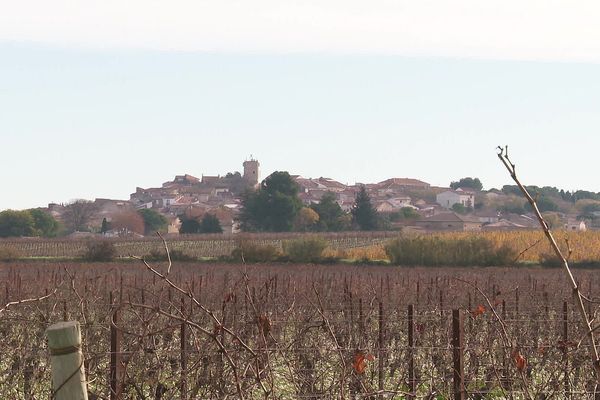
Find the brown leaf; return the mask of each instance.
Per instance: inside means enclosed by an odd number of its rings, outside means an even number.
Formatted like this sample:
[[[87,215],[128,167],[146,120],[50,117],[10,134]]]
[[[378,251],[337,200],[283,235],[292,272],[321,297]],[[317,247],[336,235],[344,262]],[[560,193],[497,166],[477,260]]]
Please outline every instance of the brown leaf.
[[[271,322],[269,318],[266,314],[261,314],[258,318],[258,324],[259,328],[263,335],[268,335],[271,329]]]
[[[471,314],[474,318],[485,313],[486,309],[483,305],[479,305],[477,308],[471,311]]]
[[[520,350],[514,349],[512,353],[512,357],[515,364],[518,370],[522,372],[526,367],[527,365],[527,361],[525,357],[518,351]]]
[[[354,357],[353,364],[352,364],[355,371],[359,374],[363,374],[365,371],[367,365],[367,361],[373,361],[375,357],[371,354],[366,354],[366,356],[363,352],[359,351],[357,352],[356,352]]]

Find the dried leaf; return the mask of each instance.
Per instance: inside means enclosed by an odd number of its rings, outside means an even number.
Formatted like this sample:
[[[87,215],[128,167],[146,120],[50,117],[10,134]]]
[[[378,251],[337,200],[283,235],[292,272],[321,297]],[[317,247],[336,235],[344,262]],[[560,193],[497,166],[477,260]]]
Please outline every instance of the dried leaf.
[[[512,353],[512,357],[515,364],[518,370],[522,372],[526,367],[527,365],[527,361],[525,357],[518,351],[520,350],[514,349]]]
[[[375,357],[371,354],[366,354],[366,356],[363,352],[359,351],[357,352],[356,352],[354,357],[353,364],[352,364],[355,371],[359,374],[363,374],[365,371],[367,365],[367,361],[373,361]]]
[[[258,318],[258,324],[259,328],[263,335],[268,335],[271,329],[271,322],[269,318],[266,314],[261,314]]]
[[[471,314],[474,318],[485,313],[486,309],[483,305],[479,305],[477,308],[471,311]]]

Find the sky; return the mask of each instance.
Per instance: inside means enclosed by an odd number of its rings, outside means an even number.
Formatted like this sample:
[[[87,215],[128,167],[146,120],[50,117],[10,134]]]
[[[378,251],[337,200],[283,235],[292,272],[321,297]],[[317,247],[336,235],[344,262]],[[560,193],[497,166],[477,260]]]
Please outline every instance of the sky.
[[[242,170],[242,162],[251,155],[260,161],[262,178],[277,169],[308,177],[330,177],[345,183],[376,182],[392,177],[412,177],[443,187],[465,176],[479,177],[487,189],[513,183],[496,156],[496,145],[508,145],[524,184],[551,185],[564,189],[600,191],[600,182],[596,177],[600,134],[600,3],[593,1],[372,0],[368,2],[327,0],[205,1],[40,1],[0,2],[0,209],[21,209],[81,198],[127,199],[136,187],[156,187],[178,174],[213,175]]]

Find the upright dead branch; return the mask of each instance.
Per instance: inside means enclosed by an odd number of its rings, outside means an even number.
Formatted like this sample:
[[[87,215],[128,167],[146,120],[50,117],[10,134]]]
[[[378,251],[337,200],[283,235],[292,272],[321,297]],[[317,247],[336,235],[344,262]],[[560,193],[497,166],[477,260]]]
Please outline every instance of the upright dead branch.
[[[571,285],[575,303],[584,322],[587,334],[590,344],[589,350],[596,376],[597,385],[600,384],[600,361],[597,346],[595,342],[594,331],[590,320],[584,305],[584,298],[573,275],[567,258],[560,249],[547,223],[541,213],[534,198],[520,181],[517,176],[516,171],[516,167],[509,157],[508,152],[508,146],[504,147],[498,146],[498,157],[506,168],[510,175],[521,191],[532,208],[540,224],[542,229],[554,252],[561,262],[563,268],[567,275]]]

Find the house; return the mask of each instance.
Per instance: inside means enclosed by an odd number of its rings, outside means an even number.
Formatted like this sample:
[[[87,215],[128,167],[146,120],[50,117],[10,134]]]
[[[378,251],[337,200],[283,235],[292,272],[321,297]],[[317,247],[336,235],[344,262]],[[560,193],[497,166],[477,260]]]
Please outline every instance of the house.
[[[448,212],[435,215],[414,222],[416,226],[422,229],[434,231],[480,231],[482,227],[482,223],[475,217],[467,215],[461,215],[454,212]]]
[[[465,207],[470,208],[474,207],[475,201],[475,196],[474,192],[458,189],[460,190],[448,190],[443,192],[436,195],[436,202],[445,208],[450,209],[456,204],[460,204]]]
[[[312,179],[303,178],[300,176],[293,176],[293,178],[298,185],[300,193],[308,193],[314,190],[327,190],[327,187],[316,180]]]
[[[416,179],[408,178],[391,178],[378,183],[376,187],[377,193],[381,195],[397,193],[407,190],[426,189],[430,189],[430,184]]]
[[[475,216],[484,224],[491,224],[499,222],[500,218],[500,213],[497,211],[480,211],[475,213]]]
[[[510,222],[521,226],[527,229],[534,229],[540,227],[539,223],[536,218],[527,215],[523,215],[511,213],[503,215],[502,221],[503,220],[511,221]]]
[[[318,183],[325,187],[325,190],[335,192],[342,192],[347,189],[347,186],[339,182],[329,178],[320,177],[318,180]]]
[[[220,176],[214,176],[202,175],[202,179],[201,182],[203,185],[210,186],[215,186],[218,182],[220,178]]]
[[[585,222],[586,221],[581,220],[569,219],[565,225],[565,229],[569,231],[587,231],[587,226]]]
[[[191,175],[187,174],[183,175],[179,175],[175,176],[174,183],[178,183],[188,185],[198,184],[200,181],[200,179]]]
[[[411,198],[407,196],[400,196],[402,197],[397,197],[389,199],[384,200],[378,203],[376,207],[377,212],[384,213],[389,213],[398,211],[405,207],[417,208],[411,205]]]
[[[501,219],[496,222],[483,225],[482,229],[485,231],[503,231],[522,230],[526,230],[531,229],[531,227],[513,222],[509,220],[505,219]]]

